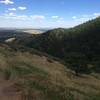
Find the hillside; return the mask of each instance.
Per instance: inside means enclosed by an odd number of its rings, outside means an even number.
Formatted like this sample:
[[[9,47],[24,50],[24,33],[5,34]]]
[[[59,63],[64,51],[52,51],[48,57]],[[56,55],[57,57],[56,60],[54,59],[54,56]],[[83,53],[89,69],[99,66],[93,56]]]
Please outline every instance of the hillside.
[[[69,29],[60,28],[52,30],[50,30],[42,34],[34,35],[13,31],[2,31],[0,42],[0,100],[100,100],[100,17],[93,20],[89,21],[85,23]],[[14,41],[10,40],[14,39]]]
[[[95,19],[94,19],[82,24],[77,26],[73,28],[67,29],[60,28],[58,29],[50,30],[42,34],[34,36],[34,37],[24,39],[20,39],[15,41],[15,45],[17,42],[17,44],[19,43],[25,46],[30,48],[34,48],[39,50],[43,52],[45,52],[51,55],[59,58],[65,61],[69,67],[71,69],[76,71],[76,67],[79,66],[78,72],[80,70],[87,73],[90,73],[91,71],[96,72],[100,72],[99,64],[100,60],[100,17],[99,17]],[[88,66],[92,65],[91,66],[91,67]],[[81,69],[79,69],[79,68],[83,68]],[[86,68],[87,70],[85,70]],[[88,70],[88,72],[86,71]],[[87,67],[84,67],[85,66]]]
[[[30,53],[27,51],[23,52],[19,51],[15,51],[7,45],[3,44],[0,44],[0,100],[99,100],[100,98],[100,78],[98,74],[86,75],[85,75],[82,77],[76,77],[70,70],[66,69],[66,66],[65,66],[59,62],[54,60],[50,57],[45,57],[42,52],[41,55],[37,55],[34,51],[34,53]]]

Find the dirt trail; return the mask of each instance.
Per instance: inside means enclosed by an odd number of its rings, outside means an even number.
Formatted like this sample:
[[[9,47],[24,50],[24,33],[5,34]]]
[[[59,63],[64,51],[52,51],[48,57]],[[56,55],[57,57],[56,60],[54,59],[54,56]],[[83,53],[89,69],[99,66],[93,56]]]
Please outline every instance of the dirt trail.
[[[0,79],[0,100],[20,100],[20,93],[14,88],[12,86],[14,83],[13,82]]]

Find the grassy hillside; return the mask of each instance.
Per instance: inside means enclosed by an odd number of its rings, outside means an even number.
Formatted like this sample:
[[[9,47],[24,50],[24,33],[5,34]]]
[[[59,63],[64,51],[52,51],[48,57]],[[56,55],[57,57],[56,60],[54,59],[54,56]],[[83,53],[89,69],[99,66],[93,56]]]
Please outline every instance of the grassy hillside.
[[[34,48],[47,53],[54,56],[64,60],[64,61],[71,66],[68,67],[76,71],[78,65],[78,72],[83,72],[90,73],[91,71],[96,72],[100,72],[100,53],[100,17],[99,17],[95,19],[94,19],[83,24],[77,26],[73,28],[67,29],[63,29],[61,28],[47,31],[46,33],[29,38],[25,39],[20,39],[15,42],[18,43],[19,43],[25,46],[30,48]],[[91,64],[91,68],[90,66]]]
[[[100,100],[100,78],[99,74],[85,75],[82,76],[84,77],[76,77],[73,73],[73,72],[65,68],[67,67],[65,66],[57,61],[56,61],[49,57],[49,58],[45,56],[41,53],[41,55],[40,56],[35,53],[32,53],[32,54],[27,51],[23,52],[19,51],[15,51],[7,45],[3,44],[1,45],[0,43],[0,100]]]
[[[73,28],[67,29],[60,28],[58,29],[50,30],[42,34],[34,35],[28,35],[25,33],[21,34],[17,33],[14,35],[13,31],[2,31],[6,34],[3,34],[1,31],[0,38],[1,36],[0,43],[0,100],[100,100],[100,17],[93,20],[92,20],[80,25]],[[16,39],[13,41],[9,43],[5,43],[5,39],[9,40],[9,36],[11,38],[15,37]]]

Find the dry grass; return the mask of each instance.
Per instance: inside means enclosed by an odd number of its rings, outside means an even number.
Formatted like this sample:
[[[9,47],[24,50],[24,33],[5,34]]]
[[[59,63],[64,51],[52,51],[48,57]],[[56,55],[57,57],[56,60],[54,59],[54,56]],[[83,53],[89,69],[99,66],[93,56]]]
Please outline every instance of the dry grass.
[[[1,71],[0,78],[0,95],[2,98],[1,100],[100,100],[100,80],[92,75],[84,75],[84,77],[78,77],[74,76],[70,70],[66,69],[66,66],[65,66],[58,62],[51,59],[48,60],[48,58],[44,56],[39,56],[35,54],[33,55],[28,52],[22,52],[24,53],[19,52],[15,52],[9,49],[6,49],[2,47],[0,47],[0,73]],[[8,99],[4,99],[8,97],[10,97]],[[6,92],[4,91],[3,90],[6,90]],[[15,99],[12,98],[17,98]]]

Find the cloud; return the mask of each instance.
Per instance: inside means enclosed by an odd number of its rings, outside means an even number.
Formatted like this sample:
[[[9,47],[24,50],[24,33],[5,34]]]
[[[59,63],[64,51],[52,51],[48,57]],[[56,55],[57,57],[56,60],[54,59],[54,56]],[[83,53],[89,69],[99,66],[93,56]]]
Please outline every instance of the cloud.
[[[28,8],[24,7],[21,7],[21,6],[17,8],[20,10],[26,10]]]
[[[17,16],[13,19],[22,20],[30,20],[29,16],[25,15],[20,15],[18,16]]]
[[[8,8],[9,11],[16,11],[18,9],[16,8]],[[28,8],[24,7],[18,7],[19,10],[26,10]]]
[[[55,20],[52,20],[53,22],[58,24],[59,23],[63,23],[64,22],[64,18],[63,17],[55,16],[52,16],[50,17]]]
[[[52,16],[50,17],[55,19],[59,18],[59,16]]]
[[[10,4],[14,4],[14,2],[10,0],[4,0],[0,1],[0,3],[7,5]]]
[[[9,11],[16,11],[16,8],[8,8]]]
[[[3,16],[2,17],[6,19],[17,20],[21,21],[22,20],[30,20],[30,16],[24,15],[16,15],[16,14],[12,12],[7,14],[6,14]]]
[[[70,20],[69,18],[68,20],[62,17],[58,16],[52,16],[36,15],[21,15],[17,14],[14,12],[13,11],[9,13],[9,12],[9,11],[5,13],[7,14],[1,15],[0,16],[1,21],[0,25],[3,26],[3,25],[6,26],[8,25],[9,27],[9,23],[11,26],[11,27],[16,26],[18,24],[20,26],[24,27],[25,25],[28,26],[32,26],[30,25],[37,27],[47,27],[47,26],[55,28],[53,27],[68,27],[66,28],[70,27],[73,27],[80,24],[92,19],[96,18],[96,17],[100,16],[100,15],[99,11],[98,13],[87,14],[79,15],[72,16]],[[15,23],[13,24],[10,23]],[[5,24],[6,22],[7,24]],[[8,20],[8,23],[7,22]]]
[[[89,14],[85,14],[80,16],[73,16],[72,19],[80,24],[81,23],[83,23],[89,20],[95,19],[96,18],[100,16],[100,15],[99,11],[98,13]]]
[[[99,17],[100,15],[100,13],[95,13],[93,14],[95,17]]]
[[[41,15],[32,15],[30,16],[33,20],[38,21],[40,22],[45,19],[45,16]]]
[[[11,12],[8,14],[5,15],[7,16],[15,16],[15,13]]]
[[[60,20],[61,21],[65,19],[63,17],[55,16],[51,16],[51,18],[57,20],[55,21]]]
[[[21,21],[22,20],[26,20],[24,21],[28,20],[27,21],[31,20],[29,21],[42,22],[45,18],[45,16],[41,15],[17,15],[16,13],[12,12],[10,12],[10,13],[2,15],[1,17],[4,19],[11,19],[12,20],[13,19]]]
[[[72,19],[77,19],[77,17],[75,16],[73,16]]]

